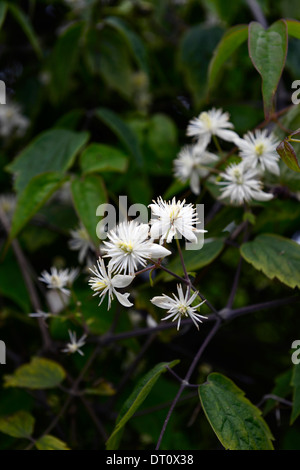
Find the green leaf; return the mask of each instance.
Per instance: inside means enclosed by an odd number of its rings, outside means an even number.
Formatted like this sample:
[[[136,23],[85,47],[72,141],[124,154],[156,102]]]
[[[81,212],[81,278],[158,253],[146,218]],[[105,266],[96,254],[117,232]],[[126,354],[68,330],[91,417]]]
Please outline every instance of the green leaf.
[[[128,158],[123,152],[116,148],[108,145],[93,143],[87,147],[81,156],[80,161],[81,168],[84,174],[87,174],[97,172],[119,172],[123,173],[126,171],[128,163]]]
[[[37,136],[19,155],[13,162],[6,167],[7,170],[16,174],[15,188],[19,191],[22,191],[33,177],[37,175],[48,171],[59,172],[63,173],[73,165],[75,158],[77,154],[87,142],[89,136],[87,132],[77,133],[69,130],[59,129],[52,129],[44,132]]]
[[[49,173],[43,173],[34,177],[20,194],[17,199],[17,203],[12,222],[12,225],[10,235],[10,240],[16,237],[20,231],[39,209],[49,198],[63,183],[65,179],[61,174],[48,172]]]
[[[222,66],[242,43],[246,41],[248,36],[248,25],[242,25],[244,24],[234,26],[227,31],[222,38],[214,52],[213,56],[209,65],[208,74],[208,85],[211,90],[216,83],[219,76]]]
[[[219,373],[213,373],[208,376],[208,381],[204,384],[199,386],[199,394],[202,406],[206,416],[215,433],[225,449],[234,450],[273,450],[272,442],[273,437],[266,423],[261,416],[261,411],[256,407],[244,396],[244,392],[235,385],[231,380]]]
[[[161,363],[157,365],[142,378],[137,385],[132,393],[126,401],[123,406],[121,410],[117,419],[115,428],[113,432],[109,438],[106,444],[107,450],[115,450],[119,444],[120,434],[128,420],[132,417],[137,410],[144,401],[148,395],[161,374],[165,372],[167,367],[171,368],[175,366],[180,361],[176,360],[169,363]]]
[[[293,424],[295,420],[299,417],[300,413],[300,364],[296,364],[298,365],[294,365],[292,377],[291,384],[293,387],[293,405],[290,423]]]
[[[4,376],[5,387],[18,387],[32,389],[46,389],[58,386],[65,378],[66,374],[63,368],[57,363],[48,359],[37,357],[32,358],[30,363],[21,366],[15,370],[13,374]]]
[[[284,398],[291,394],[292,390],[291,384],[292,374],[292,369],[290,368],[285,372],[281,374],[275,378],[275,385],[271,393],[272,395],[277,396]],[[271,411],[277,403],[275,399],[270,399],[267,400],[267,401],[264,408],[263,413],[265,415]]]
[[[6,2],[2,1],[0,3],[0,28],[1,28],[5,19],[7,11],[7,6]]]
[[[28,18],[23,12],[20,8],[10,2],[7,5],[11,13],[19,24],[23,30],[23,31],[27,37],[38,57],[38,58],[42,58],[42,51],[39,42]]]
[[[286,22],[288,30],[288,35],[294,37],[298,39],[300,39],[300,22],[295,20],[289,19],[285,19]]]
[[[26,439],[30,438],[33,432],[34,424],[35,420],[33,416],[29,413],[25,411],[19,411],[11,415],[0,418],[0,431],[10,436],[17,438],[26,438]]]
[[[298,172],[300,172],[300,167],[297,158],[296,154],[292,146],[287,140],[283,140],[277,147],[276,150],[279,155],[286,165],[292,170]]]
[[[31,304],[29,295],[22,274],[21,276],[20,268],[17,263],[15,258],[10,251],[1,262],[0,267],[0,291],[1,295],[14,301],[24,312],[28,313],[30,310],[30,306]]]
[[[98,206],[107,202],[107,196],[105,187],[103,181],[99,176],[93,175],[88,175],[81,179],[78,178],[74,179],[71,185],[71,190],[75,208],[79,217],[95,244],[99,245],[99,239],[96,233],[97,224],[99,221],[97,218],[96,213]]]
[[[138,35],[132,30],[129,27],[126,23],[119,18],[115,17],[110,17],[105,19],[105,23],[116,29],[122,36],[128,45],[131,50],[134,57],[139,67],[149,76],[149,68],[148,64],[147,51],[142,41]]]
[[[59,439],[51,435],[45,435],[37,440],[35,443],[36,448],[39,450],[70,450],[66,443],[65,443]]]
[[[183,256],[185,263],[186,268],[188,272],[192,272],[196,271],[209,264],[220,254],[223,248],[224,244],[223,239],[217,239],[205,242],[203,248],[199,250],[183,250]],[[167,266],[167,268],[176,274],[181,276],[184,274],[181,262],[179,256],[176,256]],[[165,281],[169,281],[175,278],[166,272],[162,272],[160,276],[155,279],[155,281],[162,279]]]
[[[179,48],[178,58],[179,66],[183,73],[188,89],[192,93],[196,107],[204,102],[207,84],[207,77],[209,62],[216,47],[221,38],[223,31],[219,26],[209,26],[205,24],[198,24],[187,29],[186,33],[182,37]]]
[[[55,102],[60,102],[70,89],[70,80],[76,65],[79,53],[79,43],[83,27],[83,23],[77,22],[71,25],[58,39],[55,44],[50,60],[51,88],[51,94]]]
[[[267,120],[274,111],[274,98],[281,75],[285,64],[287,52],[287,24],[282,19],[272,24],[266,31],[260,23],[254,22],[250,23],[249,28],[249,54],[254,66],[262,77],[262,92],[264,104],[264,113]]]
[[[138,140],[134,132],[130,128],[117,114],[110,110],[105,108],[98,108],[96,111],[96,115],[118,136],[120,140],[125,146],[130,153],[134,158],[137,165],[140,167],[143,165],[143,156],[142,156]]]
[[[300,287],[300,245],[290,239],[276,235],[270,234],[263,234],[256,237],[253,241],[243,244],[240,249],[241,254],[246,261],[254,266],[257,270],[261,270],[265,275],[271,279],[277,278],[282,282],[291,288]]]

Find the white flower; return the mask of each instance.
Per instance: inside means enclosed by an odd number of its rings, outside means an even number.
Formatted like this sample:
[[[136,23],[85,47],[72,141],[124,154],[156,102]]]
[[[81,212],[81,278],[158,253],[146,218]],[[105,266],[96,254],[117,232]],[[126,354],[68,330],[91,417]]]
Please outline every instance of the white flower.
[[[27,129],[29,125],[29,120],[21,114],[20,107],[16,104],[8,103],[0,106],[0,136],[5,137],[9,137],[12,133],[19,137],[23,136]]]
[[[190,298],[188,288],[184,296],[183,290],[181,285],[177,285],[178,296],[172,294],[174,298],[172,298],[164,294],[161,296],[154,297],[151,301],[153,304],[160,308],[168,310],[169,315],[161,320],[167,320],[172,318],[172,321],[178,321],[177,326],[177,330],[179,330],[180,325],[182,317],[190,317],[194,324],[199,329],[197,322],[202,322],[202,320],[208,318],[197,313],[195,313],[197,308],[201,306],[205,301],[205,300],[193,307],[191,305],[197,297],[198,293],[199,292],[195,292]]]
[[[263,172],[267,170],[276,175],[280,175],[280,171],[278,163],[279,157],[276,151],[276,147],[278,146],[279,142],[273,134],[268,135],[267,130],[256,130],[254,133],[248,132],[243,139],[239,138],[234,141],[240,150],[240,155],[245,163],[245,164],[254,169],[257,169]]]
[[[78,274],[79,270],[76,268],[69,269],[59,270],[55,267],[51,267],[49,274],[45,269],[41,274],[41,275],[38,279],[46,284],[48,288],[52,289],[56,289],[67,295],[71,294],[70,293],[69,289],[66,289],[66,286],[71,286]]]
[[[69,246],[71,250],[79,251],[78,259],[81,264],[87,256],[90,251],[94,251],[94,246],[85,227],[81,223],[78,228],[70,231],[71,237],[72,237],[69,241]]]
[[[181,201],[176,201],[175,197],[170,201],[166,202],[160,197],[149,206],[154,217],[150,222],[151,226],[150,234],[153,239],[160,239],[161,245],[165,239],[167,243],[170,243],[175,236],[179,237],[182,236],[191,242],[197,242],[197,237],[194,233],[207,232],[193,227],[201,222],[198,221],[196,209],[192,204],[185,205],[185,200]]]
[[[80,348],[85,345],[85,340],[87,336],[88,335],[83,335],[78,341],[77,339],[76,332],[71,332],[73,331],[68,330],[70,338],[70,343],[67,343],[66,348],[63,349],[62,352],[70,353],[72,354],[76,352],[78,352],[82,357],[84,354]]]
[[[1,195],[0,196],[0,209],[4,212],[10,222],[12,219],[13,215],[16,205],[16,195],[14,194],[3,194]]]
[[[189,123],[187,130],[187,135],[198,139],[198,143],[206,147],[210,142],[213,135],[227,141],[234,141],[238,137],[236,133],[229,129],[233,129],[233,124],[229,120],[229,113],[223,113],[223,109],[217,109],[213,108],[212,110],[205,112],[200,113],[198,117],[192,119]]]
[[[40,310],[36,310],[38,311],[36,313],[32,313],[28,314],[30,316],[28,317],[37,318],[41,318],[46,319],[52,316],[52,314],[51,313],[47,313]]]
[[[207,151],[202,145],[197,144],[195,145],[188,145],[183,148],[178,155],[178,156],[174,161],[174,169],[175,177],[184,183],[189,180],[192,192],[197,195],[200,194],[200,177],[204,177],[208,175],[210,170],[208,166],[219,160],[218,156]]]
[[[223,193],[221,197],[222,198],[230,197],[230,201],[233,203],[242,204],[251,200],[263,201],[267,201],[273,198],[273,195],[262,191],[262,184],[258,177],[257,171],[246,167],[244,163],[242,162],[238,164],[231,164],[225,171],[220,174],[222,178],[227,181],[217,183],[224,186],[221,190]]]
[[[99,306],[103,302],[105,295],[108,294],[108,311],[111,306],[111,302],[114,298],[114,294],[117,299],[123,306],[128,307],[133,305],[128,299],[130,293],[121,294],[115,289],[127,287],[131,283],[135,276],[127,275],[122,275],[118,274],[112,277],[110,269],[107,272],[103,259],[99,258],[97,261],[97,267],[94,265],[94,269],[90,268],[90,271],[96,276],[89,279],[89,284],[92,290],[96,291],[95,292],[94,296],[99,294],[101,300]]]
[[[147,224],[139,224],[135,221],[124,221],[114,229],[107,233],[110,242],[104,241],[104,246],[101,250],[107,254],[103,257],[110,257],[108,268],[113,272],[119,273],[122,272],[132,275],[138,268],[138,266],[145,266],[148,260],[152,258],[156,259],[165,257],[171,254],[169,250],[154,243],[149,238],[149,228]]]

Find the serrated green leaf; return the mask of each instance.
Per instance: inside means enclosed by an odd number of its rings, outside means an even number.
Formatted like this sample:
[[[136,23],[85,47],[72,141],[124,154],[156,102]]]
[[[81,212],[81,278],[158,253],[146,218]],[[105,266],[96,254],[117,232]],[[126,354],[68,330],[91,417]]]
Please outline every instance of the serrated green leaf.
[[[246,261],[254,266],[257,270],[261,270],[265,275],[271,279],[277,278],[282,282],[292,288],[300,287],[300,245],[294,241],[287,238],[271,234],[263,234],[256,237],[253,241],[243,244],[240,249],[241,254]]]
[[[223,239],[216,239],[205,243],[201,250],[183,250],[183,256],[186,268],[188,272],[197,271],[203,267],[211,263],[221,252],[223,248],[224,244]],[[181,276],[184,274],[180,258],[181,257],[177,256],[167,265],[167,268],[176,274]],[[155,282],[161,279],[165,281],[169,281],[175,278],[166,272],[162,272],[159,277],[155,278]]]
[[[294,365],[293,370],[291,384],[293,387],[293,405],[291,417],[290,421],[292,425],[299,416],[300,414],[300,364],[296,364],[298,365]]]
[[[272,24],[266,31],[260,23],[254,22],[250,23],[249,28],[249,54],[254,66],[262,77],[262,92],[264,104],[264,110],[266,119],[268,119],[274,110],[274,98],[281,75],[285,64],[287,51],[287,24],[282,19]]]
[[[28,185],[25,188],[18,196],[16,208],[14,212],[12,223],[11,231],[9,235],[10,240],[16,237],[20,231],[49,198],[64,182],[66,179],[61,174],[48,172],[49,173],[43,173],[32,178]]]
[[[15,370],[13,374],[4,376],[4,387],[18,387],[32,389],[44,389],[56,387],[64,380],[66,374],[63,368],[57,363],[49,359],[34,357],[30,363],[21,366]]]
[[[261,411],[256,407],[244,396],[244,392],[239,388],[228,378],[218,373],[212,373],[205,384],[199,386],[199,394],[202,406],[206,416],[215,433],[225,449],[234,450],[273,450],[272,440],[273,438],[268,426],[261,416]]]
[[[137,63],[141,69],[149,76],[149,69],[148,62],[147,51],[141,39],[124,21],[117,17],[109,17],[105,19],[105,23],[116,29],[122,36],[128,45]]]
[[[17,438],[30,438],[33,432],[34,425],[35,419],[31,414],[26,411],[19,411],[11,415],[4,417],[0,417],[0,431],[10,436]]]
[[[86,148],[82,154],[80,159],[80,163],[82,171],[85,174],[100,172],[119,172],[123,173],[126,171],[128,164],[128,158],[123,152],[116,148],[108,145],[93,143]]]
[[[241,44],[247,40],[248,34],[248,25],[242,25],[244,24],[234,26],[227,31],[222,38],[215,50],[213,56],[209,65],[208,74],[208,83],[209,89],[212,89],[216,83],[223,65]]]
[[[137,165],[141,167],[143,164],[143,156],[142,156],[138,140],[135,134],[130,128],[117,114],[110,110],[105,108],[98,108],[96,111],[96,115],[118,136],[121,142],[122,142],[133,157]]]
[[[37,37],[28,18],[19,7],[10,2],[6,4],[11,13],[19,24],[27,37],[38,57],[39,58],[41,58],[43,54]]]
[[[37,136],[18,156],[13,162],[6,167],[9,172],[16,173],[15,187],[18,192],[23,190],[32,178],[38,174],[50,171],[64,173],[67,169],[71,167],[77,154],[86,143],[89,136],[87,132],[77,133],[69,130],[61,129],[52,129],[44,132]]]
[[[35,443],[36,448],[39,450],[70,450],[66,443],[55,437],[51,435],[45,435],[37,440]]]
[[[174,367],[180,361],[176,360],[169,363],[161,363],[156,366],[143,377],[139,382],[132,393],[126,401],[123,406],[121,410],[117,419],[115,428],[113,432],[107,442],[106,445],[107,450],[114,450],[118,447],[120,438],[120,434],[123,430],[125,425],[128,421],[134,414],[146,398],[154,385],[162,373],[166,371],[167,366],[170,368]]]
[[[96,213],[98,206],[107,202],[107,196],[105,187],[102,179],[96,175],[87,175],[81,179],[77,178],[72,181],[71,190],[75,208],[79,217],[95,244],[99,245],[99,238],[97,237],[96,230],[99,219],[97,218]]]

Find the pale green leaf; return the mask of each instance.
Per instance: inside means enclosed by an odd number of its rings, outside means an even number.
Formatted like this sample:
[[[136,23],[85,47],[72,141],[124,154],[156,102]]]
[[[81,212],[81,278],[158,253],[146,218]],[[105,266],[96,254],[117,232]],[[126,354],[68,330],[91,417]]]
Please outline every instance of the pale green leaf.
[[[20,411],[8,416],[0,417],[0,431],[10,436],[17,438],[26,438],[26,439],[30,438],[33,432],[34,425],[35,419],[31,414],[26,411]]]
[[[15,370],[13,374],[4,376],[5,383],[5,387],[18,387],[32,389],[44,389],[56,387],[64,380],[66,374],[63,368],[57,363],[48,359],[37,357],[33,357],[30,363],[21,366]]]
[[[66,443],[55,437],[51,435],[45,435],[37,440],[35,443],[36,448],[39,450],[70,450]]]

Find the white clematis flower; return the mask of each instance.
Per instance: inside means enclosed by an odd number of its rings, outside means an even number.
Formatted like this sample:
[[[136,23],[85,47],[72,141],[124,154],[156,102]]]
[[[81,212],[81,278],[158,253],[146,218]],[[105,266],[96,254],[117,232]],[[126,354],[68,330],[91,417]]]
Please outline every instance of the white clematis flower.
[[[194,234],[202,232],[203,233],[207,231],[198,229],[194,226],[200,223],[197,216],[196,208],[191,204],[185,204],[185,200],[181,201],[176,201],[175,197],[170,201],[166,202],[160,197],[149,206],[151,209],[153,217],[150,222],[151,226],[150,234],[153,239],[160,239],[161,245],[165,240],[169,244],[176,235],[179,239],[182,236],[191,242],[197,242],[197,236]]]
[[[259,179],[257,171],[249,168],[242,162],[238,164],[231,164],[225,171],[220,174],[225,181],[217,183],[220,185],[224,186],[221,190],[223,193],[220,198],[224,198],[229,197],[231,202],[239,205],[252,200],[263,201],[267,201],[273,198],[273,195],[262,191],[262,184]]]
[[[235,132],[231,130],[234,126],[229,120],[229,114],[225,112],[224,114],[222,109],[213,109],[203,112],[197,117],[192,119],[189,123],[187,130],[187,135],[198,139],[198,143],[206,147],[210,142],[213,135],[218,137],[226,141],[233,142],[238,136]]]
[[[205,301],[205,300],[201,302],[197,305],[193,307],[191,305],[197,297],[198,292],[194,292],[193,296],[189,296],[188,288],[184,296],[183,290],[181,285],[177,285],[178,297],[174,293],[172,298],[164,294],[161,296],[154,297],[151,301],[153,304],[160,308],[168,310],[169,315],[168,315],[161,320],[167,320],[172,318],[172,322],[177,320],[177,330],[179,330],[181,319],[185,317],[190,317],[194,324],[199,329],[198,323],[202,323],[202,319],[206,319],[208,318],[197,313],[196,314],[196,309],[202,305]]]
[[[249,132],[242,138],[244,139],[238,138],[235,142],[240,150],[240,155],[243,159],[244,163],[251,168],[256,169],[261,172],[268,171],[276,175],[280,175],[280,169],[278,163],[280,158],[276,151],[276,147],[278,146],[279,142],[273,134],[268,134],[267,130],[257,130],[254,132]]]
[[[118,225],[115,229],[108,232],[109,241],[103,241],[104,245],[101,250],[107,255],[103,256],[111,258],[107,267],[113,272],[119,273],[122,272],[127,273],[131,275],[138,270],[139,265],[144,267],[149,259],[160,259],[171,254],[171,252],[165,248],[153,242],[149,237],[149,229],[148,224],[140,224],[134,221],[125,221]]]
[[[90,278],[89,283],[91,289],[95,291],[94,295],[99,295],[101,299],[99,305],[102,303],[107,293],[108,295],[108,311],[111,306],[111,302],[114,298],[115,295],[117,299],[124,307],[129,307],[133,305],[128,299],[129,293],[120,294],[116,289],[127,287],[131,283],[135,276],[129,275],[122,275],[118,274],[113,277],[111,271],[106,269],[103,259],[99,258],[97,261],[97,267],[91,268],[89,269],[95,276]]]
[[[67,286],[71,286],[77,276],[79,271],[78,268],[59,270],[55,267],[51,267],[50,273],[45,270],[41,273],[41,275],[38,279],[46,284],[48,288],[58,290],[67,295],[70,295],[70,290],[65,287]]]
[[[67,343],[66,347],[61,351],[63,352],[71,354],[78,352],[82,357],[84,354],[80,348],[85,345],[85,340],[87,336],[88,335],[83,335],[78,341],[77,339],[76,332],[71,332],[73,331],[68,330],[70,338],[70,343]]]
[[[89,251],[94,251],[95,249],[87,231],[81,223],[78,228],[70,231],[71,237],[72,237],[69,241],[69,246],[71,250],[79,251],[78,257],[79,263],[83,263],[85,259],[88,255]]]
[[[206,177],[209,173],[209,167],[207,166],[212,164],[219,160],[218,156],[207,151],[202,145],[197,144],[195,145],[188,145],[183,148],[178,155],[178,156],[174,161],[174,171],[175,177],[184,183],[189,180],[191,191],[198,196],[200,193],[200,178]]]

